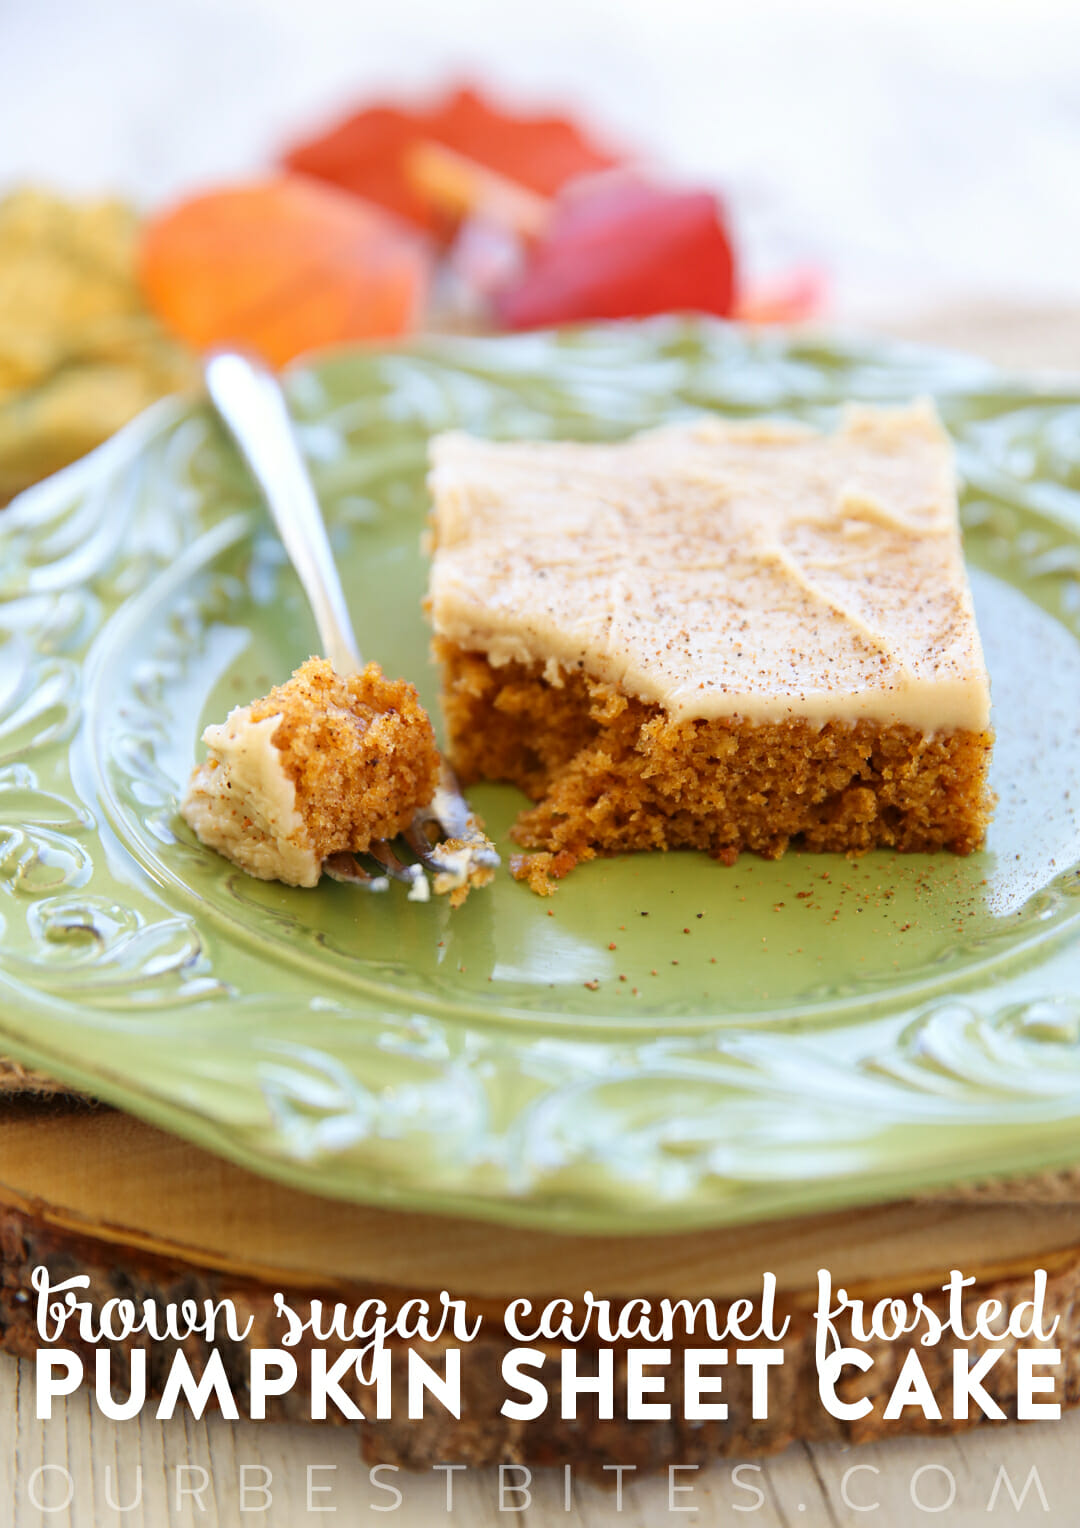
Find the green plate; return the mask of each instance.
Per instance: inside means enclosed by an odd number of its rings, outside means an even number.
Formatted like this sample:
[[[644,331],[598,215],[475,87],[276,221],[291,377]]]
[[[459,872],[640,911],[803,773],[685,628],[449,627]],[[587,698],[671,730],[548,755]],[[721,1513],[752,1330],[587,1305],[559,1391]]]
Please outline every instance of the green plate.
[[[1080,394],[1026,386],[972,361],[881,345],[747,337],[728,327],[667,321],[512,339],[434,341],[396,352],[342,352],[290,376],[289,387],[365,651],[436,695],[422,618],[425,442],[451,425],[500,436],[612,437],[689,412],[770,413],[828,421],[839,401],[935,396],[960,451],[966,543],[995,695],[997,813],[986,851],[977,855],[744,858],[728,870],[696,854],[629,856],[582,866],[547,903],[504,875],[457,912],[328,883],[311,892],[253,881],[196,843],[175,812],[204,724],[288,674],[317,644],[298,586],[236,456],[204,405],[167,401],[88,459],[19,498],[0,520],[0,915],[0,1049],[252,1168],[327,1195],[585,1231],[645,1230],[746,1220],[899,1196],[985,1175],[1066,1165],[1080,1157]],[[473,795],[502,849],[521,797],[490,786]]]

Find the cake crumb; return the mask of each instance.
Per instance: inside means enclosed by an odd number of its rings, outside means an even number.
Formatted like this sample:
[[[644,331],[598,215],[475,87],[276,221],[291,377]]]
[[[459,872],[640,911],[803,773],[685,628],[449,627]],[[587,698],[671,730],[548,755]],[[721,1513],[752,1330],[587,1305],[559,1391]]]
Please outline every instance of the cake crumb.
[[[434,796],[441,768],[433,728],[414,687],[405,680],[388,680],[376,663],[348,676],[340,676],[326,659],[312,656],[286,681],[246,706],[234,708],[223,724],[206,728],[207,760],[195,768],[180,811],[201,840],[256,877],[312,887],[320,880],[324,862],[338,853],[364,853],[374,840],[394,838]]]
[[[543,851],[529,854],[513,854],[509,860],[509,869],[514,879],[525,883],[536,894],[542,896],[552,896],[558,889],[554,882],[564,877],[580,862],[594,857],[593,852],[587,849],[577,853],[563,849],[556,852]]]

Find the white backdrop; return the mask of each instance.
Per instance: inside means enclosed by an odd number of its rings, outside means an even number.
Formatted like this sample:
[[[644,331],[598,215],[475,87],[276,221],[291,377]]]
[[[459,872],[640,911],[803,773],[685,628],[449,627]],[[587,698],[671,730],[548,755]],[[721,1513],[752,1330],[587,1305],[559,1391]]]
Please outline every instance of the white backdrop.
[[[753,265],[760,271],[796,258],[825,259],[835,271],[836,313],[848,317],[908,309],[954,296],[1080,301],[1080,3],[1067,0],[663,0],[247,0],[0,0],[0,184],[33,176],[77,189],[117,187],[154,201],[194,181],[257,167],[288,136],[322,124],[339,108],[373,90],[411,92],[463,75],[494,81],[515,101],[573,104],[657,160],[728,188]]]

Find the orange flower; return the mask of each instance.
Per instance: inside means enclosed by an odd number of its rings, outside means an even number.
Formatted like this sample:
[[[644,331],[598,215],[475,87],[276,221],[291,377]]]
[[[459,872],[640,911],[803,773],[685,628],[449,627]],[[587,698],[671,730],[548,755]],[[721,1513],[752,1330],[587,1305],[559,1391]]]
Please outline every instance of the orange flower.
[[[428,283],[429,257],[421,242],[387,215],[353,196],[299,176],[279,175],[198,194],[151,220],[144,229],[139,250],[139,276],[149,302],[172,332],[199,349],[231,344],[253,349],[273,365],[281,365],[307,350],[346,341],[397,336],[412,328],[421,314]]]

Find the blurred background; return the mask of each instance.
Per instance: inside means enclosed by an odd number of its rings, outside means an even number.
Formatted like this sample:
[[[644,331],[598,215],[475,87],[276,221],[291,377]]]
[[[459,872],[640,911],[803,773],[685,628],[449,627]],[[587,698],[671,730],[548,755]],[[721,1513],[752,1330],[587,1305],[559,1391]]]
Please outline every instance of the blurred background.
[[[506,0],[119,0],[0,0],[0,183],[32,179],[79,191],[121,190],[151,205],[196,183],[256,169],[296,136],[317,129],[370,95],[413,97],[463,77],[486,86],[517,109],[565,107],[602,135],[693,182],[707,181],[723,191],[748,269],[764,274],[806,261],[827,269],[830,313],[857,323],[919,318],[943,308],[1005,302],[1030,309],[1080,303],[1080,6],[1073,0],[853,0],[548,0],[533,6]]]
[[[1068,0],[542,0],[91,0],[0,0],[0,500],[93,445],[149,401],[195,374],[199,350],[212,343],[245,342],[277,363],[338,340],[393,338],[419,328],[507,329],[686,308],[754,322],[832,323],[975,351],[1011,366],[1080,370],[1080,2]]]

